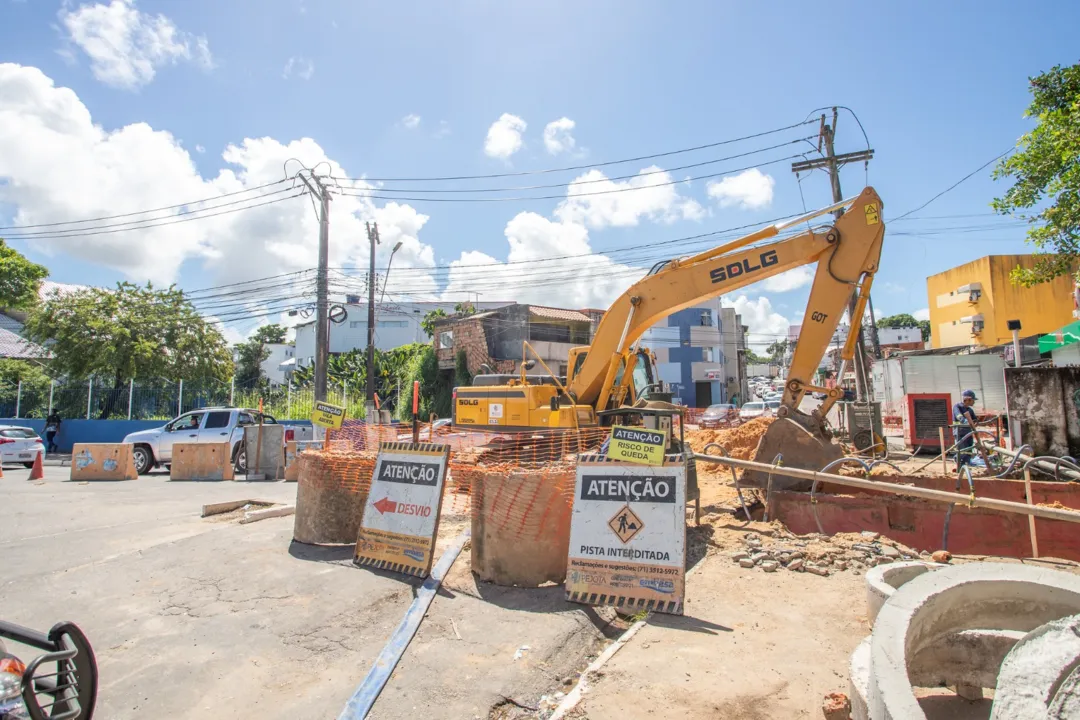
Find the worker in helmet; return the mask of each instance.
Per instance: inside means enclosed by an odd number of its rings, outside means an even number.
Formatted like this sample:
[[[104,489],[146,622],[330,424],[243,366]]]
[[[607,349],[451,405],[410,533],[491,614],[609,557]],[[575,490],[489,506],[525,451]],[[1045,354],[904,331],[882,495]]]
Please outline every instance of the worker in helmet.
[[[970,449],[974,446],[974,429],[977,423],[977,417],[973,407],[977,398],[975,392],[971,390],[963,390],[961,402],[956,404],[953,409],[953,421],[956,426],[957,446],[957,471],[966,464],[970,463],[971,459]]]

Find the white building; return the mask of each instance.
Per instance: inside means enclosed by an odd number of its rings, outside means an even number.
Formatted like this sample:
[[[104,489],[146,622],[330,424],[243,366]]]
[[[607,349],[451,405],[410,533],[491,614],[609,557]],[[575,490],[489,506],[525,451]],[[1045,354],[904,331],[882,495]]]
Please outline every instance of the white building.
[[[745,355],[745,327],[733,308],[722,308],[717,299],[672,314],[649,329],[641,338],[641,344],[656,354],[659,379],[669,384],[677,401],[689,407],[706,407],[711,404],[746,400]]]
[[[420,325],[427,312],[440,308],[450,316],[455,312],[455,302],[387,302],[376,305],[375,346],[382,351],[417,342],[426,343],[431,340]],[[341,323],[329,323],[329,351],[332,355],[367,348],[367,303],[350,303],[345,305],[346,316]],[[296,363],[300,366],[313,365],[315,350],[315,321],[311,320],[296,327],[295,353]],[[487,310],[513,304],[509,301],[470,303],[478,310]]]
[[[263,344],[264,349],[269,351],[269,355],[261,364],[261,373],[273,383],[284,383],[288,375],[288,369],[292,367],[293,363],[285,364],[295,357],[295,347],[291,344]]]

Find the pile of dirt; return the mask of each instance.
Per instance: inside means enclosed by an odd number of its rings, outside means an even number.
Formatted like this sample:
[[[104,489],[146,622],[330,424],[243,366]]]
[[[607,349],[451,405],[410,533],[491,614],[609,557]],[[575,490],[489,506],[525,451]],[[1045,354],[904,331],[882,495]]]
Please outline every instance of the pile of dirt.
[[[752,459],[761,438],[774,420],[772,417],[758,417],[735,428],[711,430],[707,429],[690,430],[685,433],[685,440],[695,452],[703,452],[706,445],[714,442],[724,448],[731,457],[746,460]]]

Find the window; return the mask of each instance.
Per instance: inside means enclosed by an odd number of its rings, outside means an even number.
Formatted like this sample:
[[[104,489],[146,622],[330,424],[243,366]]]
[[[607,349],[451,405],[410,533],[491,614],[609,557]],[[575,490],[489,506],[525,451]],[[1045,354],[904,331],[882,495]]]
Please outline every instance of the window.
[[[715,352],[715,348],[711,347],[703,347],[703,361],[711,363],[716,362],[715,358],[716,354]]]
[[[350,321],[350,329],[366,328],[366,321]]]
[[[180,416],[166,426],[166,431],[173,432],[188,430],[196,430],[198,429],[204,413],[198,412]]]
[[[711,310],[703,310],[700,319],[700,325],[703,326],[709,327],[713,326],[712,314]]]
[[[401,328],[408,327],[408,321],[402,320],[390,320],[386,321],[377,321],[377,327],[384,328]]]
[[[448,349],[453,347],[453,331],[444,331],[438,333],[438,339],[439,347]]]
[[[251,415],[247,413],[240,413],[238,417],[238,425],[242,427],[255,424]]]
[[[207,418],[203,429],[225,428],[229,426],[231,417],[231,411],[212,411],[207,414]]]

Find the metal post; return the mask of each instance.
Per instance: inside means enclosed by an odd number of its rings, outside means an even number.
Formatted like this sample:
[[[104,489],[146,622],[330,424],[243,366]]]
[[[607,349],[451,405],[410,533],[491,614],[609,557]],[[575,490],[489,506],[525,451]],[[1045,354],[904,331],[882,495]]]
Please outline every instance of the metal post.
[[[130,420],[132,419],[133,398],[133,377],[129,381],[129,397],[127,419]]]
[[[51,415],[53,411],[54,390],[55,386],[55,380],[51,380],[50,382],[49,405],[48,414]]]
[[[342,386],[343,384],[343,389],[342,406],[347,408],[347,379],[343,379]]]
[[[91,377],[89,381],[88,388],[88,397],[87,406],[86,419],[89,420],[91,416],[91,404],[92,400],[93,378]]]
[[[287,407],[286,418],[292,419],[291,410],[291,375],[288,380],[287,389]]]
[[[318,264],[316,284],[315,355],[314,360],[314,400],[319,401],[326,401],[329,337],[328,302],[328,255],[330,194],[318,176],[311,174],[310,179],[302,174],[298,174],[299,179],[304,182],[310,192],[320,199],[320,207],[319,218],[320,226]]]
[[[230,387],[229,404],[231,407],[235,406],[234,396],[235,394],[235,376],[232,376],[230,383]]]
[[[375,413],[374,402],[374,376],[375,310],[375,262],[376,246],[379,242],[379,233],[377,223],[373,225],[368,224],[367,228],[369,243],[369,261],[368,296],[366,382],[366,421],[371,423]]]
[[[178,405],[177,416],[181,415],[183,411],[182,412],[183,392],[183,381],[182,378],[179,382]]]
[[[1019,328],[1012,330],[1012,340],[1014,355],[1014,367],[1018,368],[1021,367],[1021,353],[1019,333],[1020,332]]]
[[[17,384],[17,394],[15,410],[15,418],[19,418],[20,411],[21,407],[21,396],[22,382],[20,379]]]

